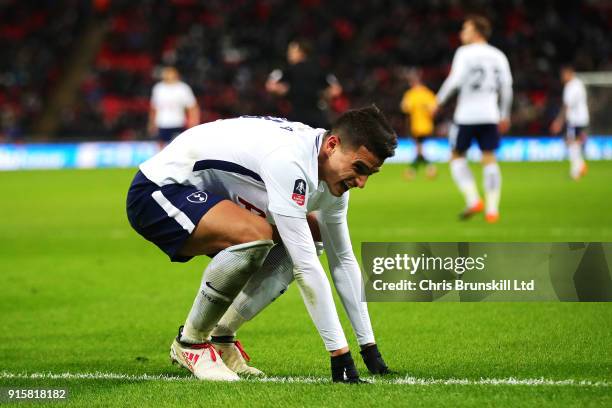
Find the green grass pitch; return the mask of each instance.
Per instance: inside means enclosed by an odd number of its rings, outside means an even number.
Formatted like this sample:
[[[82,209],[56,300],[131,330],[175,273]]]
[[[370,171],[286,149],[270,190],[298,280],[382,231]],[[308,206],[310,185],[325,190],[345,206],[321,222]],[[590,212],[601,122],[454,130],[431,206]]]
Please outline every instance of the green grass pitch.
[[[124,215],[125,193],[135,170],[107,170],[0,172],[0,388],[69,387],[69,404],[79,406],[353,406],[612,406],[612,304],[600,303],[371,303],[370,310],[377,339],[388,364],[400,374],[372,384],[350,386],[319,381],[329,376],[328,357],[300,299],[294,286],[238,334],[255,364],[278,382],[243,381],[236,384],[205,383],[190,379],[188,373],[169,364],[168,349],[193,300],[207,259],[196,259],[186,264],[170,264],[161,252],[131,230]],[[463,203],[444,164],[437,180],[402,180],[403,165],[387,165],[368,181],[367,189],[352,193],[349,221],[357,255],[361,241],[612,241],[612,162],[592,162],[589,175],[578,183],[567,178],[568,163],[502,163],[503,189],[500,224],[487,225],[481,217],[462,224],[455,218]],[[361,374],[366,373],[344,312],[340,314]],[[491,384],[496,379],[543,379],[535,384]],[[90,373],[94,378],[52,378],[61,373]],[[170,380],[147,378],[143,375],[172,377]],[[278,376],[296,380],[282,383]]]

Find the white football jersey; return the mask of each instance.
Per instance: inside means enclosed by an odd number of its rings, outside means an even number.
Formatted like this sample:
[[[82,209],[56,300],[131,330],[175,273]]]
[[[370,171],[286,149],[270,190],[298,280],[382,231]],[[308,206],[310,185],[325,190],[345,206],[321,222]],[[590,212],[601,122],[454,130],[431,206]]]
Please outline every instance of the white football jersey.
[[[294,266],[294,271],[310,315],[322,338],[327,350],[335,350],[348,346],[338,317],[329,283],[317,255],[306,217],[307,212],[318,211],[318,218],[334,281],[355,332],[361,344],[375,342],[366,303],[361,301],[362,280],[359,265],[353,252],[346,219],[349,195],[347,191],[340,197],[335,197],[329,191],[326,182],[318,180],[318,157],[324,136],[325,129],[315,129],[301,123],[270,117],[242,117],[234,119],[220,120],[194,127],[182,133],[160,152],[140,165],[140,169],[147,178],[160,186],[171,184],[186,184],[221,195],[275,224]],[[305,293],[315,293],[315,297],[306,297]]]
[[[348,192],[341,197],[334,197],[329,191],[326,183],[318,180],[318,154],[324,135],[325,129],[315,129],[301,123],[273,117],[241,117],[233,119],[221,120],[196,126],[182,133],[160,152],[140,165],[140,169],[146,177],[160,186],[176,183],[193,185],[202,190],[207,190],[231,199],[235,203],[273,222],[271,212],[285,216],[305,218],[307,212],[319,210],[325,220],[338,222],[345,219],[348,205]]]
[[[589,123],[589,114],[588,110],[586,89],[582,81],[579,78],[575,77],[565,84],[563,92],[563,102],[566,108],[566,116],[568,125],[571,126],[586,127]]]
[[[190,87],[183,82],[179,81],[171,84],[162,82],[155,84],[152,91],[151,104],[156,110],[155,123],[158,128],[175,128],[184,127],[186,118],[185,109],[194,106],[196,102],[195,97]]]
[[[455,90],[459,89],[457,105],[454,115],[454,122],[458,124],[497,124],[501,118],[509,118],[512,101],[512,76],[507,58],[500,50],[486,43],[475,43],[459,47],[454,56],[450,73],[437,94],[438,103],[443,104]]]

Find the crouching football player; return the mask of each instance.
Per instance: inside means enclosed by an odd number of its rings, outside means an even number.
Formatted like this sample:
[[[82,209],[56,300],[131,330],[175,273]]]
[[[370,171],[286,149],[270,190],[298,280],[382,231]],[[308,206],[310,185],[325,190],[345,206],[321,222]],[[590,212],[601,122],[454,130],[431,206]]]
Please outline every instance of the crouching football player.
[[[317,211],[319,223],[336,285],[362,348],[362,354],[371,371],[383,373],[387,370],[375,345],[366,305],[361,302],[361,283],[358,265],[352,250],[346,220],[349,188],[363,188],[370,175],[378,171],[384,160],[392,155],[397,144],[396,134],[376,106],[347,112],[338,119],[330,131],[311,128],[301,123],[270,117],[243,117],[204,124],[185,131],[159,153],[142,164],[131,185],[127,200],[128,219],[135,230],[166,253],[172,261],[184,262],[199,254],[211,256],[186,322],[171,346],[170,357],[201,379],[230,381],[239,379],[238,374],[261,374],[255,368],[247,366],[241,344],[232,338],[237,327],[267,305],[295,278],[309,314],[331,356],[332,380],[358,382],[359,378],[334,305],[330,286],[317,255],[306,213]],[[214,335],[215,345],[222,350],[221,356],[210,340],[215,327],[224,318]]]

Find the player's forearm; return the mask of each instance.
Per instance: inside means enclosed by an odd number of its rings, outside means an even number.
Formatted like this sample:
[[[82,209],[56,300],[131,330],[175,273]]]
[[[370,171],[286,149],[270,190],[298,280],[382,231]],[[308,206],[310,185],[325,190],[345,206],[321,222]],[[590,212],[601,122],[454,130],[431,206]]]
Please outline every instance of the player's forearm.
[[[375,342],[367,308],[367,303],[362,301],[362,281],[359,266],[353,253],[346,217],[343,221],[322,223],[321,230],[324,240],[328,244],[326,248],[335,285],[358,339],[361,349],[360,353],[369,371],[373,374],[386,374],[390,372]]]
[[[200,109],[198,104],[195,104],[195,105],[187,109],[187,128],[190,128],[199,124],[200,122]]]
[[[362,301],[362,281],[360,268],[352,250],[348,228],[345,223],[341,224],[321,223],[320,228],[323,237],[332,278],[337,291],[353,328],[359,344],[364,345],[376,342],[374,336],[366,302]]]
[[[348,344],[344,335],[335,306],[329,282],[317,257],[309,228],[305,219],[294,218],[273,214],[279,233],[294,265],[294,276],[309,314],[319,333],[328,351],[333,351],[346,348]]]
[[[364,345],[376,342],[373,332],[366,302],[362,301],[362,284],[358,262],[354,258],[351,260],[339,261],[335,260],[330,262],[330,268],[336,289],[341,299],[343,305],[348,316],[356,336],[359,345]]]
[[[156,109],[152,108],[149,110],[148,129],[150,133],[154,132],[156,128],[156,122],[155,124],[156,118]]]
[[[508,84],[503,86],[501,90],[500,105],[500,111],[502,119],[509,119],[510,117],[513,98],[513,91],[511,85]]]
[[[278,69],[274,69],[270,74],[266,82],[265,87],[268,92],[277,95],[281,96],[285,95],[288,91],[289,87],[285,83],[281,82],[283,76],[283,72]]]
[[[348,344],[342,330],[333,299],[331,288],[323,270],[319,265],[319,269],[315,265],[304,263],[300,265],[295,265],[294,272],[294,276],[309,314],[319,333],[324,343],[327,350],[331,352],[345,348]]]
[[[331,83],[326,89],[325,94],[327,99],[332,99],[337,97],[341,95],[343,89],[339,83]]]
[[[456,77],[451,74],[445,81],[439,90],[436,96],[436,101],[438,105],[443,105],[448,99],[451,95],[458,87],[459,83]]]
[[[567,109],[566,105],[563,105],[560,110],[556,118],[555,117],[555,121],[562,125],[565,121],[566,113]]]

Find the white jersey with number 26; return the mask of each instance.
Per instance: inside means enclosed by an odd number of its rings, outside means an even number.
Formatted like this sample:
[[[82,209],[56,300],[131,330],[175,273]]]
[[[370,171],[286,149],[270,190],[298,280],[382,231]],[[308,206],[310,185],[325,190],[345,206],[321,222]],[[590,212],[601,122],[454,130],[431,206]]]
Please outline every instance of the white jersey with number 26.
[[[484,124],[496,124],[502,119],[509,118],[512,101],[512,76],[507,58],[500,50],[486,43],[475,43],[460,47],[456,50],[450,73],[437,94],[438,104],[444,104],[454,91],[460,89],[454,117],[454,122],[461,125]]]

